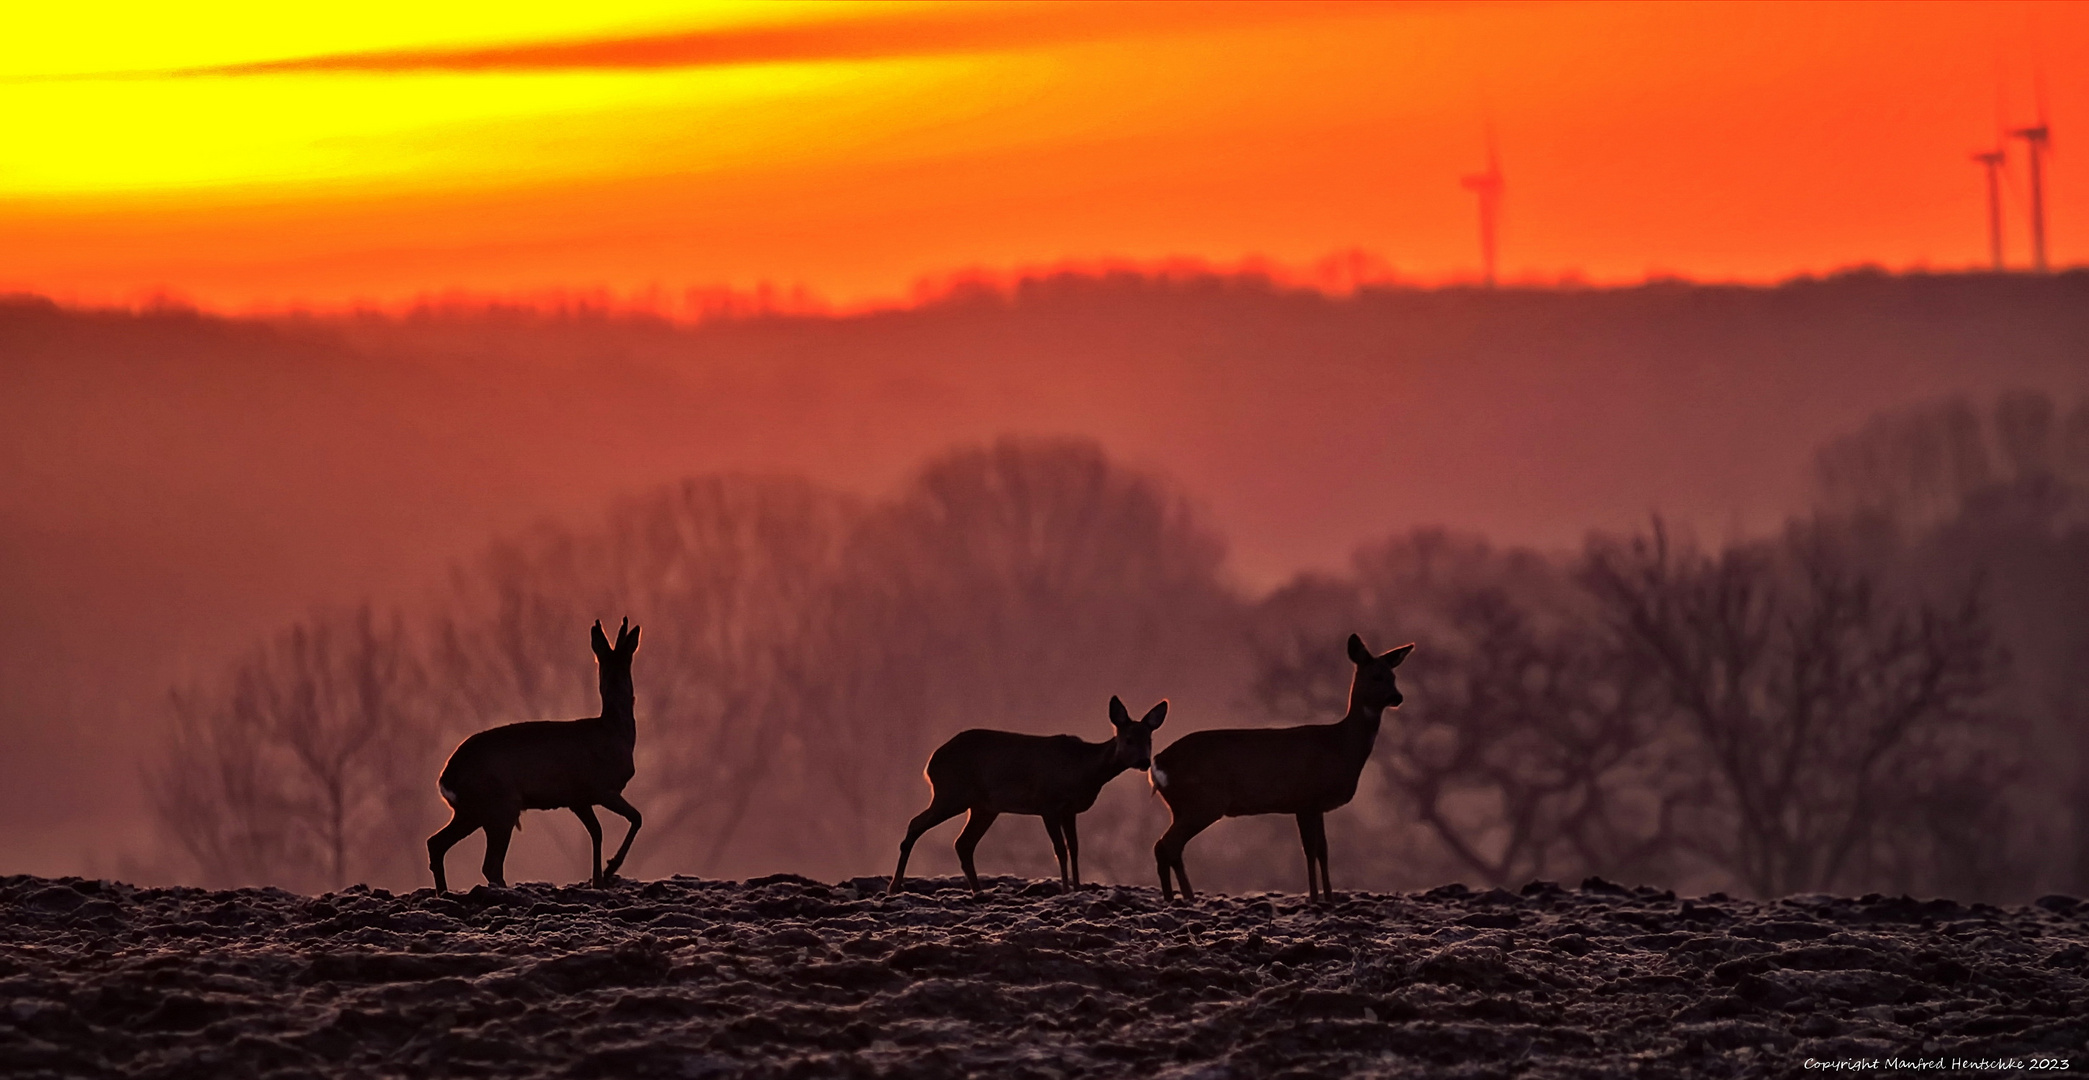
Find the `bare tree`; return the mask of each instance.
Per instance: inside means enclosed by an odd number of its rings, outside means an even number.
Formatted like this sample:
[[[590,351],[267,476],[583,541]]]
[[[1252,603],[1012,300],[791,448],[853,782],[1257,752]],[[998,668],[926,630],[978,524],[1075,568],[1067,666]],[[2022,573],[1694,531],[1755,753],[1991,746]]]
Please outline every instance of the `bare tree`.
[[[412,837],[423,827],[408,792],[426,779],[421,770],[432,744],[423,672],[397,614],[382,620],[366,606],[346,615],[322,616],[295,625],[237,665],[224,685],[183,690],[172,697],[174,721],[168,753],[147,781],[162,827],[214,884],[274,882],[306,887],[333,887],[411,866]]]
[[[1039,733],[1084,729],[1113,694],[1137,697],[1181,696],[1182,685],[1225,667],[1238,609],[1218,577],[1224,546],[1191,506],[1157,480],[1113,463],[1093,440],[1004,438],[986,446],[956,450],[927,463],[895,500],[871,511],[852,538],[837,587],[826,598],[818,656],[824,672],[805,681],[819,695],[810,715],[808,764],[821,791],[844,808],[830,823],[837,849],[884,858],[918,803],[920,764],[934,746],[961,728],[989,725]],[[1120,864],[1106,829],[1089,838],[1093,865]]]
[[[664,805],[669,828],[693,837],[688,851],[703,872],[715,872],[738,841],[767,789],[783,784],[779,759],[802,733],[818,690],[819,664],[832,662],[818,651],[820,600],[833,586],[843,545],[860,511],[854,501],[798,480],[711,477],[686,481],[663,495],[613,512],[604,541],[618,590],[639,597],[673,633],[667,649],[656,659],[659,686],[648,695],[655,723],[663,730],[645,788]],[[753,839],[772,860],[776,844],[798,830],[769,828]]]
[[[1116,464],[1091,440],[1004,438],[988,446],[954,452],[929,462],[899,498],[868,519],[852,547],[851,574],[886,597],[886,619],[934,661],[934,675],[951,680],[968,708],[1057,721],[1069,706],[1092,712],[1089,687],[1138,678],[1202,645],[1205,635],[1184,628],[1225,613],[1230,599],[1217,584],[1224,544],[1187,502],[1154,479]]]
[[[1998,640],[2011,658],[2009,676],[1996,695],[2023,750],[2006,768],[2018,779],[2007,788],[2008,815],[1990,822],[1985,844],[1961,843],[1959,862],[1978,861],[1987,887],[2017,895],[2089,889],[2089,703],[2078,674],[2089,665],[2089,578],[2079,572],[2089,557],[2089,398],[2064,409],[2043,391],[2020,390],[1998,396],[1988,408],[1962,398],[1881,415],[1821,451],[1821,506],[1867,542],[1866,559],[1901,591],[1943,597],[1978,584]],[[2006,853],[2017,861],[2011,875],[1995,868]]]
[[[1387,778],[1457,858],[1491,884],[1512,884],[1541,877],[1598,873],[1641,878],[1667,877],[1674,813],[1689,793],[1663,765],[1674,748],[1659,741],[1648,702],[1650,685],[1635,665],[1623,663],[1579,626],[1547,630],[1499,589],[1472,590],[1453,602],[1440,665],[1428,679],[1413,678],[1420,705],[1388,731],[1389,743],[1379,760]]]
[[[1697,735],[1720,796],[1699,818],[1695,839],[1701,849],[1758,894],[1773,895],[1850,885],[1868,879],[1882,860],[1888,813],[1910,772],[1934,760],[1925,753],[1948,733],[1974,735],[1990,725],[1984,706],[2000,662],[1972,596],[1951,607],[1892,602],[1866,573],[1854,568],[1819,529],[1796,524],[1782,542],[1737,546],[1713,556],[1677,541],[1658,520],[1650,533],[1621,542],[1593,542],[1582,571],[1619,646],[1648,667],[1660,685],[1661,704]]]

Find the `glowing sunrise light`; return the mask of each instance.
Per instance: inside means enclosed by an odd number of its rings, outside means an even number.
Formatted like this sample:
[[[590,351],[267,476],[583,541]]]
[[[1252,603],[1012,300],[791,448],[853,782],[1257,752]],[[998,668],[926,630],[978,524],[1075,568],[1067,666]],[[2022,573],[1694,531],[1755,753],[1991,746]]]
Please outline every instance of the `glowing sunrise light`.
[[[380,76],[364,74],[271,76],[265,95],[238,77],[38,84],[11,90],[21,118],[12,133],[18,158],[5,177],[9,195],[54,196],[196,187],[401,182],[420,190],[470,183],[506,185],[624,172],[649,166],[708,168],[788,159],[793,137],[824,141],[845,132],[851,112],[845,91],[869,91],[888,98],[934,83],[937,74],[918,63],[894,71],[895,65],[798,64],[646,74],[604,73]]]
[[[1985,187],[1965,155],[1993,143],[1998,122],[2029,122],[2039,76],[2056,148],[2045,190],[2055,262],[2069,264],[2089,213],[2089,171],[2067,166],[2068,133],[2089,110],[2089,5],[914,4],[607,3],[581,6],[369,4],[353,14],[236,4],[45,7],[13,17],[1,44],[0,288],[118,302],[163,288],[217,308],[397,303],[425,293],[803,285],[843,303],[905,295],[914,279],[958,269],[1177,259],[1310,265],[1336,251],[1370,251],[1411,281],[1471,280],[1479,274],[1475,208],[1457,178],[1483,167],[1487,127],[1497,131],[1506,186],[1499,239],[1504,279],[1637,280],[1651,271],[1759,281],[1864,262],[1958,268],[1985,262]],[[2005,197],[2012,251],[2023,254],[2021,168]]]
[[[34,29],[0,55],[14,127],[0,194],[30,197],[320,183],[339,186],[402,180],[421,190],[473,183],[501,186],[656,169],[707,169],[791,159],[794,146],[833,147],[861,128],[864,99],[933,112],[925,93],[949,78],[950,61],[773,61],[696,66],[595,63],[459,66],[444,59],[517,51],[484,44],[491,8],[420,23],[396,5],[333,36],[327,22],[280,24],[226,20],[223,35],[192,26],[180,34],[163,13],[144,13],[167,33],[142,38],[135,27],[100,51],[81,46],[91,35],[63,34],[43,15],[48,40],[69,44],[37,54]],[[576,35],[610,40],[677,12],[671,6],[609,5],[592,18],[500,17],[504,37]],[[724,4],[683,14],[680,37],[742,38],[757,15],[773,30],[781,20],[827,10],[811,5]]]

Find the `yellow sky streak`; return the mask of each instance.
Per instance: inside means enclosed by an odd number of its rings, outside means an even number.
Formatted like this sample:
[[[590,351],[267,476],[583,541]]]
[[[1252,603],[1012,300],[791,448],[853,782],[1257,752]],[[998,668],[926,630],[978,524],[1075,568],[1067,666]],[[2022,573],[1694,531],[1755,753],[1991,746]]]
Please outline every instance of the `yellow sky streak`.
[[[613,0],[590,9],[380,4],[342,22],[235,4],[171,13],[139,4],[96,10],[94,26],[64,12],[40,11],[0,45],[0,113],[14,120],[0,144],[0,199],[67,202],[98,197],[275,198],[317,186],[363,192],[553,183],[594,176],[703,172],[736,166],[785,167],[813,157],[860,162],[858,155],[941,156],[937,136],[965,126],[974,151],[1082,129],[1092,117],[1127,118],[1143,110],[1117,86],[1095,101],[1044,117],[1024,107],[1054,83],[1078,99],[1100,71],[1132,66],[1133,99],[1173,96],[1154,75],[1175,65],[1167,52],[1129,58],[1104,39],[1165,26],[1177,55],[1198,48],[1189,38],[1286,35],[1268,22],[1318,18],[1313,8],[777,3],[668,4]],[[703,33],[809,28],[863,27],[807,40],[810,48],[893,48],[893,55],[653,68],[544,70],[414,68],[202,72],[324,57],[472,52],[489,46],[534,48]],[[926,38],[890,37],[939,23],[958,31],[962,45],[937,30]],[[1064,38],[1052,48],[1025,48],[1027,30]],[[1099,68],[1068,85],[1065,56]]]
[[[407,179],[422,189],[527,177],[538,182],[651,167],[696,171],[788,157],[809,142],[830,144],[845,133],[858,97],[892,98],[922,94],[962,62],[909,60],[877,63],[784,64],[641,73],[316,75],[29,83],[0,89],[13,129],[0,156],[0,198],[207,187],[326,183],[360,185]]]
[[[84,4],[23,4],[8,13],[6,33],[0,35],[0,78],[187,69],[347,52],[424,47],[450,47],[790,23],[846,15],[861,18],[918,5],[885,3],[840,5],[789,0],[734,0],[691,3],[668,0],[592,0],[585,4],[560,3],[430,2],[423,0],[361,0],[350,7],[247,2],[127,2]]]
[[[433,4],[383,0],[342,18],[335,9],[253,4],[49,6],[14,15],[0,42],[0,114],[10,117],[0,147],[0,200],[249,191],[313,185],[439,189],[471,184],[556,181],[644,168],[700,171],[754,161],[790,160],[804,145],[861,137],[861,100],[913,102],[935,112],[931,90],[963,62],[926,60],[757,64],[701,69],[535,73],[310,73],[236,77],[154,77],[146,73],[371,50],[458,47],[865,18],[916,8],[915,4],[707,3],[613,0],[585,5]]]

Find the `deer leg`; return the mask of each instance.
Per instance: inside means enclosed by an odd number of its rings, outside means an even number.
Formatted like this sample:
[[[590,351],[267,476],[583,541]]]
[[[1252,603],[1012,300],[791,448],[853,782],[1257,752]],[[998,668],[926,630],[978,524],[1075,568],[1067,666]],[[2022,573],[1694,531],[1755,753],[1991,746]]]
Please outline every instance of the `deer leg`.
[[[1078,860],[1079,852],[1079,844],[1076,825],[1077,814],[1068,813],[1062,821],[1062,830],[1066,838],[1072,890],[1078,890],[1081,885]]]
[[[516,816],[510,815],[498,820],[486,823],[483,827],[486,837],[486,850],[482,870],[488,883],[495,886],[505,888],[504,863],[512,834],[518,824]]]
[[[427,844],[436,889],[439,894],[447,891],[444,860],[449,849],[480,826],[466,819],[462,812],[453,810],[453,816],[449,823],[428,839]]]
[[[1194,901],[1194,896],[1182,859],[1183,850],[1189,840],[1218,819],[1215,815],[1207,818],[1176,817],[1155,846],[1155,857],[1161,880],[1164,902],[1173,901],[1173,883],[1170,878],[1171,871],[1181,885],[1184,902]]]
[[[1305,857],[1310,901],[1317,904],[1321,901],[1323,894],[1325,847],[1324,816],[1318,812],[1305,812],[1296,815],[1303,850]],[[1322,872],[1316,878],[1316,868]]]
[[[1324,822],[1316,814],[1315,847],[1320,870],[1321,892],[1324,899],[1332,904],[1334,897],[1329,872],[1329,854]]]
[[[1054,815],[1048,813],[1041,816],[1046,830],[1051,841],[1055,852],[1063,891],[1067,890],[1069,880],[1068,853],[1060,822]]]
[[[891,882],[888,888],[888,895],[900,893],[903,889],[904,873],[915,843],[922,834],[963,811],[964,807],[932,802],[931,806],[912,819],[905,837],[900,844],[898,862]]]
[[[592,848],[592,857],[590,885],[599,889],[605,885],[602,862],[602,831],[600,823],[591,806],[583,803],[569,808],[579,819],[590,835]]]
[[[600,803],[604,808],[625,818],[629,823],[629,828],[617,851],[602,870],[601,878],[604,884],[614,879],[624,863],[636,834],[642,825],[642,814],[618,793]]]
[[[975,808],[969,812],[966,825],[955,842],[955,848],[962,869],[976,897],[981,894],[974,862],[974,852],[978,843],[998,816],[998,812]]]

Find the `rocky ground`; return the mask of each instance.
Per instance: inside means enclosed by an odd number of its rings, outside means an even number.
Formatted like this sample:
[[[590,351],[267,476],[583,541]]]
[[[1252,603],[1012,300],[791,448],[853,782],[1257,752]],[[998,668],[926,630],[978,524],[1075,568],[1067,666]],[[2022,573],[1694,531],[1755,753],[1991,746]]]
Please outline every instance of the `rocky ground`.
[[[1297,896],[1264,894],[1164,906],[1153,888],[1105,887],[1059,896],[1056,885],[998,878],[982,901],[948,881],[916,881],[909,896],[887,900],[869,877],[833,886],[783,874],[739,883],[678,878],[595,889],[531,885],[440,896],[355,889],[313,898],[272,890],[150,889],[79,879],[0,878],[0,1073],[10,1077],[572,1076],[577,1077],[898,1076],[919,1077],[1654,1076],[1791,1076],[1813,1063],[1872,1062],[1857,1072],[1896,1072],[1891,1058],[1978,1076],[1984,1060],[2089,1070],[2089,905],[2056,896],[2015,910],[1898,898],[1688,899],[1600,882],[1478,893],[1454,886],[1414,895],[1356,894],[1317,910]]]

